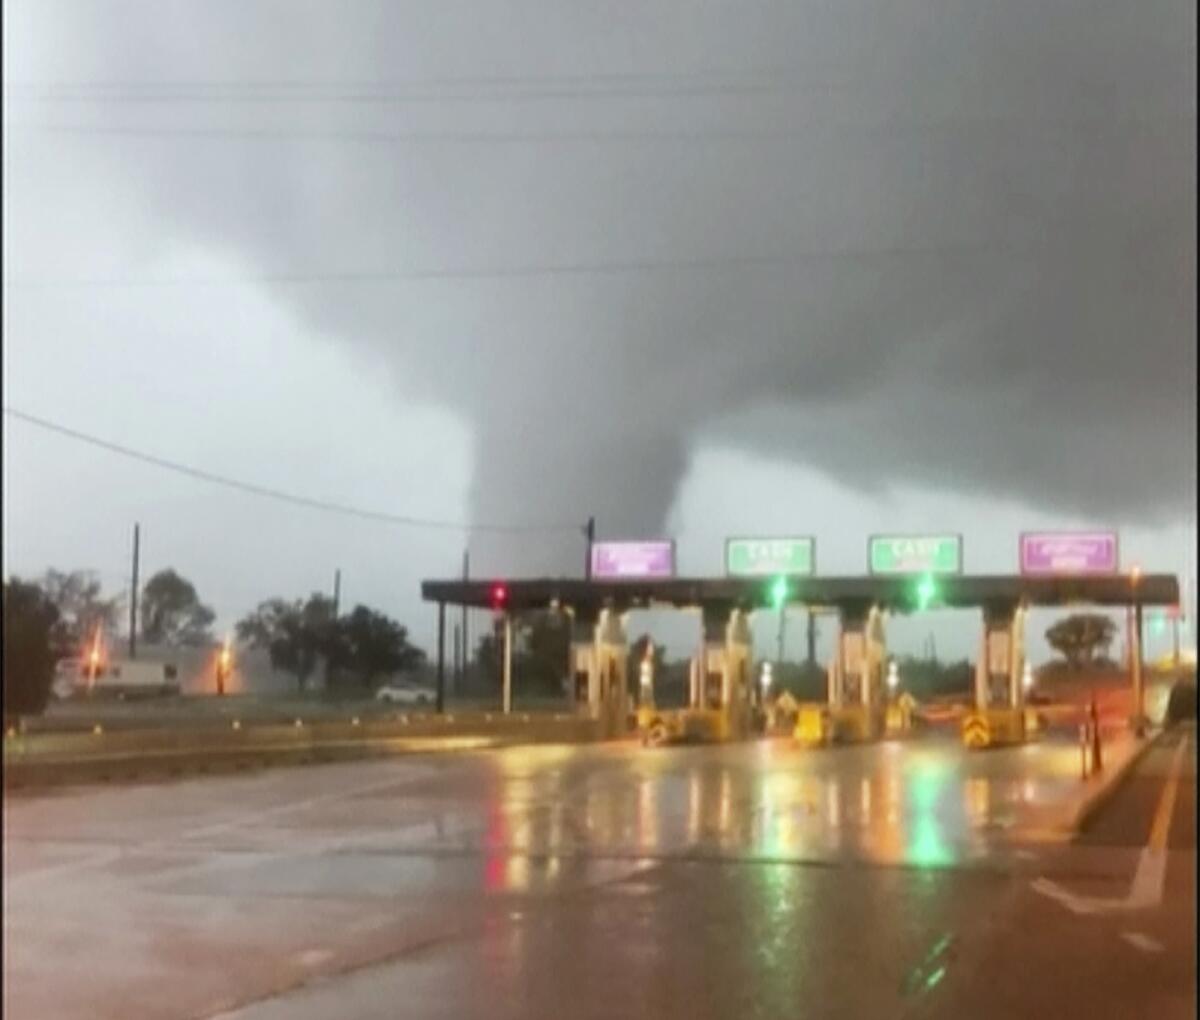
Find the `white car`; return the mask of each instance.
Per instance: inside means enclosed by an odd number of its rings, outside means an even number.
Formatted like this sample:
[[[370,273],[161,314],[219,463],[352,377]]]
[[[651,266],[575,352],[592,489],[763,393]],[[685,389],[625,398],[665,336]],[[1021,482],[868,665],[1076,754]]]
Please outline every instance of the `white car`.
[[[432,693],[427,690],[408,685],[396,684],[388,684],[384,685],[377,690],[375,697],[381,702],[401,705],[420,706],[430,704],[433,700]]]

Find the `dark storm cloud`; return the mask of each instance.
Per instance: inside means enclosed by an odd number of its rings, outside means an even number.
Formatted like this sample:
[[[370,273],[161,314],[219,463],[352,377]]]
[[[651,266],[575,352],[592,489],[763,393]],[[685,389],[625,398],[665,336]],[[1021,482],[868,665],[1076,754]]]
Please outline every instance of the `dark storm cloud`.
[[[614,6],[469,1],[440,4],[185,3],[32,5],[5,16],[21,30],[5,44],[9,79],[38,85],[12,94],[9,158],[17,186],[47,161],[78,161],[74,183],[102,202],[120,194],[146,217],[129,229],[230,253],[312,326],[395,377],[399,392],[457,406],[476,429],[473,512],[478,520],[579,520],[595,512],[609,534],[659,529],[696,441],[710,436],[819,466],[860,487],[904,481],[1007,496],[1090,515],[1172,515],[1192,498],[1196,442],[1194,5],[1183,0],[981,4],[948,0],[702,5],[680,2]],[[36,195],[14,186],[8,203],[30,240],[29,276],[53,276],[53,248],[37,241],[56,199],[44,182]],[[53,82],[143,82],[109,89],[46,89]],[[451,270],[446,277],[408,278],[412,270]]]

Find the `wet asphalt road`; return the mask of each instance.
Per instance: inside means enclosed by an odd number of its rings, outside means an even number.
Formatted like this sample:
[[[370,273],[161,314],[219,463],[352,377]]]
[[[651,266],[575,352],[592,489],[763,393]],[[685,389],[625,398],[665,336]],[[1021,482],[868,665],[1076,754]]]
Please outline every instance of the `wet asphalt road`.
[[[1164,902],[1130,915],[1079,916],[1032,887],[1043,876],[1082,896],[1125,896],[1175,762],[1174,735],[1152,752],[1077,846],[1055,846],[1031,839],[1036,819],[1078,783],[1075,748],[1050,744],[968,755],[952,741],[801,752],[786,741],[711,748],[543,747],[360,763],[159,785],[66,792],[5,802],[4,1007],[5,1017],[235,1017],[239,1020],[413,1017],[880,1017],[1187,1016],[1195,1014],[1195,738],[1190,731],[1170,829]]]

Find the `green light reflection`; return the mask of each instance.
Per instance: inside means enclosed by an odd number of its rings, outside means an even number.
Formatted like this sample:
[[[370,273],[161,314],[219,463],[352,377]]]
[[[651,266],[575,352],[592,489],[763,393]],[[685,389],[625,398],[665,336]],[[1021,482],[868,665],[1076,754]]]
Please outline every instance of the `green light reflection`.
[[[913,821],[907,853],[908,858],[919,867],[936,867],[951,864],[955,859],[953,851],[944,839],[942,825],[937,815],[936,809],[945,787],[945,771],[938,769],[922,769],[910,782],[910,808]]]

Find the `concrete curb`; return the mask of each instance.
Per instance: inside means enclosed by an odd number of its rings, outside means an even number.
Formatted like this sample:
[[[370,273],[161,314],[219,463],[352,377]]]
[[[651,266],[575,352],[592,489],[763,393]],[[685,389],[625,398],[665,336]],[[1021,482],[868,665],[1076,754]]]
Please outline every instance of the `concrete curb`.
[[[328,743],[289,748],[263,746],[246,748],[212,749],[203,753],[191,752],[154,751],[143,754],[121,754],[7,764],[4,769],[4,789],[6,793],[27,792],[33,793],[54,788],[137,783],[154,783],[191,777],[340,762],[375,760],[389,757],[457,753],[491,749],[513,745],[500,739],[479,737],[480,743],[445,747],[420,744],[424,738],[414,738],[412,742],[369,741]]]
[[[1082,830],[1111,799],[1119,789],[1124,781],[1159,738],[1161,731],[1156,731],[1144,738],[1117,768],[1103,773],[1099,783],[1079,804],[1069,825],[1070,836],[1078,835]]]
[[[591,743],[596,739],[588,725],[531,725],[526,722],[488,727],[444,727],[451,732],[410,732],[364,733],[351,737],[339,732],[314,733],[312,728],[275,727],[279,734],[263,728],[225,735],[238,738],[221,742],[204,740],[157,743],[147,739],[146,746],[136,747],[136,739],[113,740],[114,746],[85,753],[6,753],[3,768],[3,787],[6,791],[47,789],[54,787],[126,782],[150,782],[215,773],[420,754],[436,754],[550,743]]]

